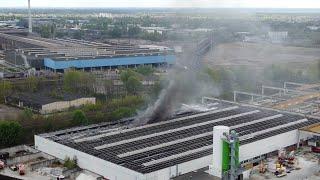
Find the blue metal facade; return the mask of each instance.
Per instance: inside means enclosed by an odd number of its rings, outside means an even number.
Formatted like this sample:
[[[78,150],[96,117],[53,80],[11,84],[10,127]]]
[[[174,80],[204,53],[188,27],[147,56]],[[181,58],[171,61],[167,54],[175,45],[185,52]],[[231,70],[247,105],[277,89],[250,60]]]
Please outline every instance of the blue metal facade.
[[[132,65],[153,64],[158,64],[163,63],[172,64],[174,63],[176,59],[174,55],[161,55],[159,56],[140,56],[134,57],[136,56],[124,57],[116,57],[110,58],[96,59],[74,60],[54,60],[50,58],[44,58],[44,63],[45,67],[57,70],[60,70],[70,68],[85,68],[104,67],[108,67],[121,66]]]

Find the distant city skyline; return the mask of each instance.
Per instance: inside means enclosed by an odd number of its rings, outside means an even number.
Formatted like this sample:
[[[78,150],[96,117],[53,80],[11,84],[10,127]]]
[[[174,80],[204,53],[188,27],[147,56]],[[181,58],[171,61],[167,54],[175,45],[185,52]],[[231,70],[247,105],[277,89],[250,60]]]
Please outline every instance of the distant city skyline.
[[[256,0],[31,0],[32,7],[52,7],[69,8],[73,7],[84,8],[88,7],[89,8],[97,7],[104,8],[116,8],[135,7],[139,7],[144,8],[151,7],[162,8],[160,7],[169,8],[320,8],[320,0]],[[27,0],[0,0],[0,7],[27,7]]]

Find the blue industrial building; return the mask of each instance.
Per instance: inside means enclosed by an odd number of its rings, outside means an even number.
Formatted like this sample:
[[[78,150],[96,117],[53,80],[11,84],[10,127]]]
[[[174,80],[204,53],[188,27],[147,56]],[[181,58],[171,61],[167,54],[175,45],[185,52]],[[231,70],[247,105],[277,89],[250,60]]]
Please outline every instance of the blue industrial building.
[[[91,68],[116,68],[122,66],[126,66],[149,65],[170,65],[175,63],[176,57],[173,55],[150,55],[148,56],[138,56],[112,57],[108,57],[89,59],[60,59],[44,58],[44,65],[45,67],[56,71],[57,70],[62,70],[70,68],[82,69]]]

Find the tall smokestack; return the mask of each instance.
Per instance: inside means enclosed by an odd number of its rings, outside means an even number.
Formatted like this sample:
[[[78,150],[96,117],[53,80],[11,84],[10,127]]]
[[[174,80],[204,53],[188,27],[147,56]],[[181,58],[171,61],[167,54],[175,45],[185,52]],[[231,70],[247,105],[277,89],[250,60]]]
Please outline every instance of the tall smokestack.
[[[30,0],[28,0],[28,13],[29,19],[28,19],[29,33],[32,33],[32,22],[31,11]]]

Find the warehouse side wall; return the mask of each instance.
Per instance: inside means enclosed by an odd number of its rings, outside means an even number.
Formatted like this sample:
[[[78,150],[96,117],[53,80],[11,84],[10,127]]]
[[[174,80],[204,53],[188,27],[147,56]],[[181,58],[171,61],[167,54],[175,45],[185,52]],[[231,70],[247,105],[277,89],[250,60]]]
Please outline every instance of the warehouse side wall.
[[[106,58],[100,59],[96,59],[74,60],[54,60],[50,58],[44,58],[44,65],[45,67],[57,70],[61,69],[74,68],[84,68],[105,67],[110,67],[128,65],[132,65],[153,64],[159,64],[161,63],[174,64],[175,60],[175,56],[173,55],[156,55],[158,56],[153,56],[121,57]]]
[[[183,163],[170,167],[154,172],[147,174],[146,175],[146,180],[170,180],[170,178],[178,176],[184,174],[201,169],[206,167],[210,164],[212,160],[212,156],[210,155],[211,156],[207,156],[197,159],[187,162]]]
[[[251,143],[240,146],[240,161],[248,160],[261,155],[276,151],[282,148],[293,145],[298,143],[298,138],[306,140],[310,136],[304,135],[299,137],[299,130],[295,130],[280,134],[264,139]]]
[[[88,104],[94,104],[96,103],[96,99],[94,98],[81,98],[70,101],[60,101],[51,103],[44,105],[42,105],[41,113],[43,114],[50,113],[57,111],[60,111],[65,110],[72,107],[77,107]]]
[[[72,158],[76,156],[79,167],[96,173],[101,175],[111,180],[145,180],[144,176],[139,173],[112,163],[93,156],[71,148],[36,135],[35,138],[35,148],[50,155],[54,156],[60,159],[64,159],[68,157]]]

